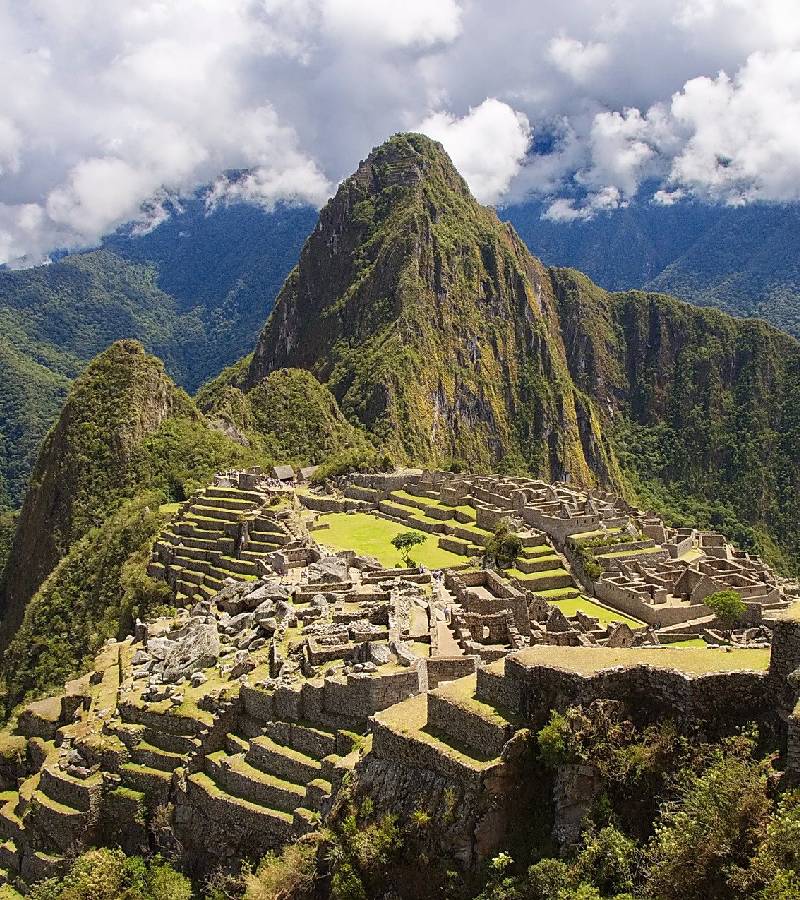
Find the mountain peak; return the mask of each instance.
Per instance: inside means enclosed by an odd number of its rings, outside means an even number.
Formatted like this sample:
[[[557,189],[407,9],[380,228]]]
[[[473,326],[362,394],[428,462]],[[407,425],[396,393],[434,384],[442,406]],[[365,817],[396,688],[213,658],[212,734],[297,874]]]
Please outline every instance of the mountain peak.
[[[284,368],[307,368],[332,391],[347,418],[365,427],[399,459],[419,464],[442,465],[455,458],[473,467],[531,469],[556,478],[570,475],[584,482],[608,478],[609,466],[593,417],[572,391],[547,270],[531,256],[514,232],[476,201],[441,145],[420,134],[399,134],[373,150],[320,213],[318,224],[303,248],[299,263],[287,280],[259,340],[245,380],[245,389],[252,389],[272,372]]]
[[[470,197],[469,189],[444,148],[441,144],[422,134],[410,132],[396,134],[380,145],[374,148],[351,177],[373,194],[398,188],[413,188],[427,181],[434,181],[438,178],[451,188],[460,191],[465,197]]]

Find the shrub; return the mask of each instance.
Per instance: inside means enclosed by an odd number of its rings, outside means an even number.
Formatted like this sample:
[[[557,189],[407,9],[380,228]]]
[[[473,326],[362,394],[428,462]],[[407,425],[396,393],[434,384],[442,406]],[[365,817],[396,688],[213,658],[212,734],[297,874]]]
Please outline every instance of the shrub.
[[[664,900],[713,900],[736,896],[734,885],[748,866],[755,849],[765,836],[770,806],[765,768],[763,764],[733,753],[718,750],[710,765],[698,773],[687,770],[679,777],[677,799],[663,806],[649,850],[649,867],[646,884],[648,895]]]
[[[529,867],[527,879],[527,893],[530,900],[553,900],[571,892],[575,886],[574,877],[569,866],[561,860],[553,858],[546,858]]]
[[[502,568],[508,568],[514,565],[522,550],[522,541],[512,530],[510,524],[507,520],[503,520],[498,525],[493,536],[487,542],[484,548],[483,559],[485,566],[496,565]]]
[[[388,454],[373,450],[348,450],[333,455],[320,464],[310,479],[312,484],[321,484],[331,478],[356,472],[371,472],[390,471],[394,469],[394,464]]]
[[[590,834],[576,862],[576,870],[581,879],[590,881],[595,884],[603,895],[613,895],[631,891],[634,886],[634,876],[638,862],[638,850],[635,842],[613,826],[606,826],[595,834]]]
[[[747,611],[747,607],[739,594],[734,590],[729,589],[715,592],[704,598],[703,603],[712,610],[726,628],[731,628],[741,620]]]
[[[317,844],[312,842],[299,842],[286,846],[280,855],[271,852],[262,859],[255,873],[245,877],[245,900],[273,900],[277,897],[290,897],[296,900],[312,895],[316,878],[316,866]]]
[[[571,756],[568,747],[568,742],[571,736],[571,731],[569,723],[565,716],[555,711],[551,711],[549,722],[536,734],[541,758],[545,765],[550,768],[555,768],[567,762]]]

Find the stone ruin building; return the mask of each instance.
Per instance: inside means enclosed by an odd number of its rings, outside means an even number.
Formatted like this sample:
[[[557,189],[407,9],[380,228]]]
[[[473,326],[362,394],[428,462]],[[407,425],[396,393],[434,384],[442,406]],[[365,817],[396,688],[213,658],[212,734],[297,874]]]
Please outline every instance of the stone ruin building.
[[[529,479],[412,472],[349,476],[322,490],[298,484],[296,472],[227,472],[185,502],[154,544],[149,574],[171,585],[176,613],[136,625],[133,636],[105,644],[88,674],[67,684],[62,695],[30,704],[0,738],[0,878],[23,887],[63,869],[75,848],[109,842],[133,853],[154,847],[199,874],[275,849],[324,822],[345,776],[381,810],[408,816],[417,808],[456,810],[431,833],[436,852],[451,853],[468,869],[503,844],[525,771],[524,743],[554,710],[598,698],[613,699],[640,722],[666,717],[714,735],[754,720],[782,735],[788,774],[800,775],[800,619],[793,605],[794,589],[763,565],[709,532],[674,530],[611,497]],[[420,566],[387,569],[354,551],[329,549],[319,517],[331,512],[364,512],[435,535],[440,546],[463,558],[463,563],[438,572]],[[749,626],[730,636],[719,631],[701,598],[722,585],[736,589],[748,605]],[[485,569],[481,563],[484,545],[504,520],[519,535],[523,551],[510,570]],[[567,842],[579,821],[580,802],[566,792],[558,802],[555,837]],[[707,635],[709,648],[672,648],[684,636]],[[603,617],[559,606],[589,597]],[[588,553],[595,564],[595,580],[586,576]],[[711,648],[727,641],[744,649]]]

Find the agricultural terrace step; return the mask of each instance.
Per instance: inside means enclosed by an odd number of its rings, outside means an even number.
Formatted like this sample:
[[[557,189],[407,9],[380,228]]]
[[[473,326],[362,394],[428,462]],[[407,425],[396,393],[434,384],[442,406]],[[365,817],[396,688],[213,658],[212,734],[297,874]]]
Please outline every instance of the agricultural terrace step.
[[[324,803],[330,799],[333,789],[331,781],[321,778],[317,778],[309,782],[307,786],[307,802],[315,809],[320,809]]]
[[[146,726],[141,730],[140,740],[153,747],[173,754],[186,755],[198,749],[201,741],[195,737],[176,734]]]
[[[38,790],[52,800],[65,806],[83,812],[87,812],[91,809],[93,802],[98,799],[102,788],[100,776],[96,776],[83,780],[75,778],[55,766],[42,767]]]
[[[177,544],[172,544],[162,541],[158,541],[155,546],[156,550],[168,553],[175,552],[174,560],[185,559],[190,559],[204,561],[209,560],[209,553],[216,551],[216,547],[211,549],[194,547],[187,543],[182,541]]]
[[[189,548],[198,551],[218,551],[224,549],[225,544],[234,544],[233,539],[220,539],[218,535],[208,538],[198,537],[187,534],[181,534],[173,532],[165,532],[160,535],[159,542],[156,546],[162,545],[167,549],[180,547]]]
[[[337,740],[335,732],[291,722],[279,722],[273,721],[266,723],[264,729],[267,736],[276,742],[318,760],[337,753]]]
[[[520,724],[513,714],[479,700],[475,697],[476,675],[472,674],[445,684],[428,694],[428,726],[447,735],[460,744],[474,750],[479,757],[485,758],[500,755],[503,747]]]
[[[271,519],[260,517],[252,521],[249,525],[249,529],[251,533],[276,535],[284,537],[286,534],[285,530],[281,524]]]
[[[185,763],[185,758],[183,754],[166,751],[142,741],[131,750],[131,761],[136,764],[170,773]]]
[[[120,715],[123,722],[135,725],[143,725],[155,732],[159,731],[189,738],[195,737],[206,728],[204,723],[198,719],[168,711],[161,712],[127,701],[122,701],[119,706]],[[156,746],[160,745],[151,737],[146,735],[146,740]]]
[[[187,789],[190,800],[202,808],[209,817],[222,822],[230,821],[256,832],[263,838],[265,832],[274,838],[276,847],[291,836],[293,823],[293,816],[285,812],[269,808],[231,795],[221,790],[206,773],[193,773],[187,780]]]
[[[244,544],[244,549],[248,549],[266,553],[273,552],[280,547],[284,546],[290,540],[288,536],[284,535],[269,533],[256,533],[254,537],[252,531],[250,537]]]
[[[233,535],[231,532],[236,529],[239,525],[221,520],[200,518],[199,516],[193,516],[186,523],[186,533],[198,537],[203,537],[220,541],[226,540],[233,540]],[[179,533],[184,533],[184,527],[179,527]]]
[[[13,839],[15,840],[22,834],[22,821],[19,815],[17,815],[16,809],[20,801],[20,797],[18,791],[9,791],[0,793],[0,837]]]
[[[233,510],[218,508],[214,506],[202,505],[193,505],[187,515],[191,517],[202,521],[209,520],[216,520],[231,523],[237,523],[244,518],[244,510]]]
[[[207,756],[205,760],[205,771],[221,789],[230,794],[268,807],[290,813],[306,799],[306,787],[263,772],[249,764],[241,755],[229,756],[222,751],[218,751]]]
[[[255,505],[262,505],[265,501],[264,495],[254,491],[249,491],[237,488],[210,486],[205,489],[203,493],[203,498],[231,498],[238,499],[249,502]]]
[[[142,793],[148,798],[149,805],[154,806],[166,801],[169,794],[172,777],[172,773],[162,771],[158,769],[135,763],[125,763],[120,768],[120,774],[124,785]]]
[[[14,841],[10,839],[0,843],[0,885],[6,883],[15,877],[9,873],[15,873],[19,870],[20,853]]]
[[[415,767],[430,769],[449,778],[459,779],[477,785],[484,772],[498,764],[497,757],[478,757],[468,748],[460,746],[448,736],[429,727],[427,721],[427,698],[425,694],[420,694],[376,714],[373,720],[373,743],[372,752],[379,758]]]
[[[224,497],[210,496],[206,494],[201,499],[197,505],[201,505],[205,508],[230,511],[240,513],[247,513],[252,511],[261,506],[262,503],[236,497]]]
[[[322,763],[312,757],[275,742],[267,736],[260,736],[251,740],[249,749],[246,756],[246,761],[262,771],[296,783],[304,784],[320,776],[323,770]]]
[[[263,558],[270,553],[274,552],[279,549],[276,545],[268,550],[257,550],[245,549],[240,551],[240,557],[244,560],[255,562],[265,559]]]
[[[160,540],[165,543],[175,546],[181,545],[199,550],[221,550],[225,549],[221,545],[225,544],[226,540],[220,540],[216,535],[212,538],[197,537],[190,535],[170,533],[162,533]],[[232,539],[227,541],[232,547],[234,543]]]
[[[527,574],[516,568],[504,571],[504,576],[517,582],[521,588],[537,592],[544,590],[550,590],[574,586],[574,579],[568,571],[560,568]]]
[[[72,850],[80,838],[88,822],[88,814],[54,800],[37,790],[31,799],[30,807],[26,817],[26,827],[44,836],[48,845],[62,852]]]
[[[225,742],[226,750],[229,755],[246,754],[249,748],[249,740],[245,739],[238,735],[233,733],[228,733],[225,738]]]
[[[557,555],[551,554],[533,558],[518,558],[516,562],[516,567],[523,573],[528,574],[550,570],[559,568],[563,566],[563,560]]]
[[[224,523],[214,523],[216,527],[207,529],[202,527],[195,521],[185,521],[174,526],[175,531],[181,538],[186,537],[208,540],[218,546],[221,546],[227,542],[233,545],[235,541],[224,530]]]
[[[554,548],[547,544],[536,543],[536,544],[529,546],[523,546],[523,547],[519,555],[524,558],[531,558],[542,555],[550,555],[554,553]]]

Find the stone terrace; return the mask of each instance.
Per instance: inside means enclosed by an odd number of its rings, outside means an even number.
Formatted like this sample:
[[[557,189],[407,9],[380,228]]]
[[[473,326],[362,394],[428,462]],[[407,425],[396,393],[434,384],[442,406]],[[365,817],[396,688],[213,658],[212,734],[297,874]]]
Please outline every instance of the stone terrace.
[[[579,610],[569,617],[557,605],[581,601],[570,567],[581,570],[589,550],[604,571],[600,582],[650,585],[649,606],[660,589],[693,602],[710,583],[736,586],[760,610],[786,606],[786,588],[762,565],[706,532],[675,532],[608,497],[520,478],[465,477],[436,472],[353,476],[328,493],[300,491],[252,472],[226,474],[186,502],[155,545],[149,572],[170,582],[178,605],[174,615],[136,625],[135,635],[102,647],[92,672],[66,685],[63,695],[31,703],[0,737],[0,879],[24,886],[63,869],[76,847],[106,842],[131,852],[174,852],[178,840],[187,866],[200,874],[279,847],[323,822],[346,775],[374,788],[376,812],[438,799],[441,808],[453,801],[462,812],[456,825],[442,821],[437,830],[461,829],[454,838],[467,868],[485,858],[500,839],[502,812],[525,779],[527,727],[539,727],[552,710],[601,698],[617,700],[642,720],[676,716],[714,733],[753,719],[788,724],[790,765],[800,759],[795,670],[800,669],[800,625],[793,609],[776,619],[773,650],[664,648],[650,629],[610,623]],[[308,531],[319,511],[372,510],[436,534],[464,557],[464,565],[438,572],[419,567],[387,569],[354,551],[328,552],[322,532]],[[524,555],[511,572],[486,571],[470,563],[501,520],[508,518],[524,543]]]

